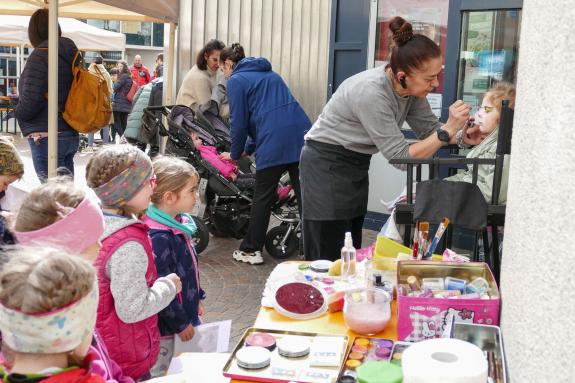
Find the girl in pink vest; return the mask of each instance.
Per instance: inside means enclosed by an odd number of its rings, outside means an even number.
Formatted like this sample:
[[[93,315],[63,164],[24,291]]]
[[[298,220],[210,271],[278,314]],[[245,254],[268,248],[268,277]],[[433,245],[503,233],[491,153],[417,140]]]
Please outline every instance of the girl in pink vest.
[[[99,286],[99,302],[96,328],[108,347],[110,355],[121,367],[125,374],[137,380],[149,377],[149,371],[158,357],[160,336],[157,320],[157,313],[166,307],[181,290],[181,283],[177,274],[170,274],[164,277],[158,278],[147,226],[137,218],[149,205],[155,180],[150,159],[140,150],[129,145],[114,145],[100,150],[90,160],[86,168],[87,183],[101,200],[104,210],[105,229],[102,238],[102,245],[95,263]]]
[[[97,257],[100,246],[99,238],[104,233],[104,218],[100,207],[95,197],[91,198],[81,189],[75,186],[71,179],[64,177],[53,179],[31,191],[22,204],[18,212],[15,223],[15,236],[20,245],[44,247],[50,246],[67,251],[70,255],[78,255],[92,264]],[[133,379],[123,375],[121,368],[110,358],[107,348],[95,330],[90,351],[94,357],[92,364],[92,371],[103,378],[108,383],[134,383]]]

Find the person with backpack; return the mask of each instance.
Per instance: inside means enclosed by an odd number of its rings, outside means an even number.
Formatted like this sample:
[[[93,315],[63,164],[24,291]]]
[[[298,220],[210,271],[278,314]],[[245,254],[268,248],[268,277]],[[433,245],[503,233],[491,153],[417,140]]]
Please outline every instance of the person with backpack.
[[[111,76],[106,69],[103,64],[103,57],[99,55],[94,58],[92,63],[89,68],[89,72],[105,80],[107,85],[110,96],[113,92],[113,84]],[[110,119],[109,124],[101,129],[100,132],[103,144],[109,143],[109,125],[113,124],[113,115]],[[92,152],[94,144],[95,133],[88,133],[88,149]],[[111,97],[110,99],[110,108],[111,106]]]
[[[48,9],[39,9],[31,16],[28,29],[29,38],[34,49],[28,58],[21,75],[19,82],[19,100],[15,113],[21,132],[28,140],[36,173],[41,182],[45,182],[48,174],[48,50]],[[58,26],[59,39],[58,58],[58,109],[63,112],[72,82],[72,69],[78,49],[73,41],[68,38],[61,37],[61,30]],[[58,155],[57,168],[66,168],[72,177],[74,173],[74,156],[78,150],[79,144],[79,134],[64,120],[63,113],[58,113]]]
[[[129,114],[132,110],[132,101],[128,100],[128,95],[132,88],[134,82],[129,68],[127,62],[123,61],[118,61],[117,65],[118,73],[118,81],[113,85],[114,95],[114,100],[112,105],[113,111],[114,123],[112,137],[112,141],[115,141],[116,134],[121,137],[123,136],[127,126],[127,119]]]

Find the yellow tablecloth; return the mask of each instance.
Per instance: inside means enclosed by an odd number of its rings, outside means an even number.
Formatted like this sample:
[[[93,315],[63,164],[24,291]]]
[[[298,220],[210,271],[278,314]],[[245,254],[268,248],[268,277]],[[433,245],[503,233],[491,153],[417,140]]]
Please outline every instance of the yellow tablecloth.
[[[282,330],[321,333],[325,334],[348,335],[351,345],[355,337],[362,336],[346,328],[342,312],[328,313],[320,317],[314,319],[302,321],[294,320],[283,316],[277,313],[274,309],[261,307],[253,327],[265,329]],[[397,326],[396,301],[392,302],[392,317],[385,330],[373,337],[397,340]],[[233,380],[230,382],[251,382],[242,380]]]

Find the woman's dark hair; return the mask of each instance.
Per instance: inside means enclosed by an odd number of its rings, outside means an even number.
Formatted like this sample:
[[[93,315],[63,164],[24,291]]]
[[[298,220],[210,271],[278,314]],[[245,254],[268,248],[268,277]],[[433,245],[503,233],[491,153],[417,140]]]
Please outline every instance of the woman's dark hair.
[[[233,43],[230,47],[226,47],[220,54],[220,62],[224,62],[229,59],[236,64],[244,58],[245,58],[244,48],[238,43]]]
[[[112,68],[109,70],[109,74],[112,75],[117,75],[118,73],[118,72],[117,68]]]
[[[413,34],[412,25],[401,17],[395,17],[390,21],[389,28],[393,34],[392,38],[394,43],[391,50],[389,66],[394,74],[401,70],[410,75],[412,70],[419,69],[429,60],[441,56],[441,51],[438,45],[428,37],[421,34]]]
[[[29,23],[28,32],[28,36],[31,43],[34,48],[35,48],[48,39],[49,19],[49,13],[48,9],[38,9],[31,17]],[[60,38],[62,34],[61,29],[58,23],[58,35]]]
[[[122,61],[117,61],[122,65],[122,69],[118,72],[119,77],[120,76],[123,74],[128,74],[131,78],[131,72],[128,65],[126,61],[120,60]]]
[[[200,50],[196,58],[196,63],[197,67],[201,70],[207,70],[207,60],[205,56],[210,56],[213,51],[217,50],[222,51],[225,47],[224,43],[216,39],[212,39]]]

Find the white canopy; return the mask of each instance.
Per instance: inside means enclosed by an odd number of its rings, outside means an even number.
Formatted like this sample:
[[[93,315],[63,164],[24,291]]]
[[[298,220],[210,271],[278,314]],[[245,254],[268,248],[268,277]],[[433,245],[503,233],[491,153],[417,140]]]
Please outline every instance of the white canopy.
[[[175,50],[175,31],[179,13],[179,0],[0,0],[0,14],[11,15],[32,15],[37,9],[48,8],[50,12],[49,21],[48,66],[49,70],[48,83],[48,173],[49,177],[56,176],[57,158],[57,118],[58,114],[57,95],[58,90],[57,81],[58,50],[57,25],[59,15],[72,18],[89,19],[148,21],[163,23],[170,23],[168,31],[169,39],[165,48],[168,54],[165,61],[166,75],[166,83],[164,91],[164,101],[167,105],[172,103],[171,97],[173,88],[173,61]]]
[[[178,5],[178,0],[58,0],[59,16],[66,17],[84,19],[97,19],[114,20],[137,21],[149,21],[163,23],[177,23],[179,10]],[[46,7],[50,1],[46,0],[0,0],[0,14],[15,15],[32,15],[37,9]]]
[[[59,18],[59,22],[63,36],[67,37],[73,40],[80,50],[101,51],[124,51],[126,39],[124,34],[104,30],[87,24],[76,19],[64,18]],[[28,26],[30,17],[26,16],[12,16],[0,15],[0,45],[30,45],[28,34]]]

